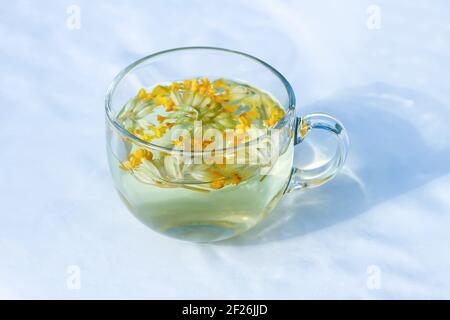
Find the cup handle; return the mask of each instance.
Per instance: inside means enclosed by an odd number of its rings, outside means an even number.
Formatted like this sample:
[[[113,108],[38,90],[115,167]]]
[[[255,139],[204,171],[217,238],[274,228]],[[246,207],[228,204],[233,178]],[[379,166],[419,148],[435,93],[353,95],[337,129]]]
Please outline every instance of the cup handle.
[[[349,142],[348,136],[344,127],[341,122],[329,115],[324,113],[314,113],[301,117],[297,117],[295,121],[295,136],[294,144],[296,145],[302,142],[310,131],[314,129],[326,130],[331,133],[336,137],[337,145],[336,153],[329,161],[319,167],[311,169],[305,169],[293,167],[288,185],[285,192],[285,194],[297,189],[320,186],[328,181],[336,175],[343,165],[347,157]]]

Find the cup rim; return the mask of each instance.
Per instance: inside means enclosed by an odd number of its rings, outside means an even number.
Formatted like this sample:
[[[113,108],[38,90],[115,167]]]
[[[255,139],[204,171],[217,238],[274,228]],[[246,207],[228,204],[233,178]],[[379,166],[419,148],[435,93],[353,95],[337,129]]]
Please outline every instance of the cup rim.
[[[112,97],[117,87],[121,80],[137,67],[148,60],[158,56],[173,52],[193,50],[202,50],[219,51],[227,53],[239,55],[250,59],[257,62],[262,65],[270,71],[283,83],[288,95],[288,108],[283,118],[279,120],[275,126],[270,129],[280,129],[288,122],[296,107],[295,94],[288,80],[276,69],[266,62],[256,57],[246,53],[235,50],[210,46],[189,46],[173,48],[161,51],[148,55],[135,61],[120,71],[113,79],[107,90],[105,101],[105,108],[107,120],[122,134],[136,143],[145,147],[159,151],[171,153],[177,153],[197,155],[204,154],[204,151],[187,151],[160,146],[139,138],[127,130],[118,122],[112,112],[111,103]],[[246,147],[257,142],[257,140],[266,136],[267,134],[242,144],[237,147],[229,147],[216,150],[218,152],[225,152],[231,149],[235,150],[239,148]]]

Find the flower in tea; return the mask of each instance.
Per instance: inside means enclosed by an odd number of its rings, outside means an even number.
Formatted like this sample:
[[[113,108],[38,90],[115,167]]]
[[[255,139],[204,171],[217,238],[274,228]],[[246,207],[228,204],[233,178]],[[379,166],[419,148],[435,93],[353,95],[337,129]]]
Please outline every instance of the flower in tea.
[[[249,140],[248,135],[251,130],[273,128],[284,115],[284,109],[268,94],[251,86],[222,78],[212,81],[206,78],[194,78],[194,79],[175,82],[165,85],[158,85],[148,92],[143,88],[127,103],[118,115],[117,119],[130,133],[143,140],[171,150],[179,150],[185,148],[197,150],[213,150],[219,142],[215,137],[196,136],[196,123],[201,123],[202,130],[215,129],[224,139],[229,131],[235,134],[230,146],[236,147]],[[214,161],[209,164],[192,163],[182,158],[176,153],[161,152],[157,155],[133,145],[127,159],[119,167],[132,173],[143,182],[155,184],[164,187],[185,187],[198,190],[220,189],[228,185],[237,185],[256,175],[260,166],[245,164],[238,165],[220,161]],[[177,129],[186,131],[192,138],[187,139],[183,136],[172,139],[174,133]],[[224,160],[233,155],[217,153],[211,158]],[[208,183],[199,187],[191,186],[200,182]]]

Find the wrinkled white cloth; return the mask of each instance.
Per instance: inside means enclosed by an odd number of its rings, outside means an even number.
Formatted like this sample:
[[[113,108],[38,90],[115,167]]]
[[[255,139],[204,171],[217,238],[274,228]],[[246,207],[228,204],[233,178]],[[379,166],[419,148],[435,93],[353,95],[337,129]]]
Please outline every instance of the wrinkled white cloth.
[[[331,1],[181,1],[81,1],[75,1],[81,18],[78,30],[69,19],[74,11],[65,2],[45,1],[16,1],[3,4],[0,13],[0,144],[2,148],[0,159],[0,298],[402,298],[450,298],[450,196],[450,30],[448,1],[376,1],[376,8],[369,1],[349,0],[344,3]],[[160,236],[137,221],[127,210],[114,191],[106,162],[103,105],[105,91],[115,74],[138,58],[168,48],[194,45],[220,46],[247,52],[267,61],[285,75],[296,91],[299,115],[317,111],[330,112],[345,124],[351,140],[350,154],[344,171],[323,187],[293,193],[285,197],[267,221],[243,236],[214,245],[189,244]],[[321,154],[306,144],[298,147],[316,156]]]

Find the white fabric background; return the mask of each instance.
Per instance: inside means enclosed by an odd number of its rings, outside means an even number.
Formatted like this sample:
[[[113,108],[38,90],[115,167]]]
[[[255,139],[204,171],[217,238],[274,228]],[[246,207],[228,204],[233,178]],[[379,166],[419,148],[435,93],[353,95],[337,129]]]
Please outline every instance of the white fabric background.
[[[450,81],[450,4],[446,1],[360,0],[328,1],[0,1],[0,144],[0,298],[450,298]],[[262,58],[284,74],[296,90],[299,115],[315,111],[330,112],[347,126],[351,141],[351,150],[344,172],[326,186],[288,195],[264,224],[241,237],[214,245],[189,244],[163,237],[148,229],[129,214],[113,189],[105,157],[103,100],[106,89],[115,74],[138,58],[163,49],[194,45],[210,45],[240,50]],[[72,3],[81,7],[81,29],[72,31],[66,27],[67,7]],[[367,28],[367,9],[373,3],[381,8],[381,29],[375,30]],[[73,264],[81,270],[81,289],[73,290],[67,287],[68,269]],[[370,286],[374,275],[379,281],[379,287]]]

